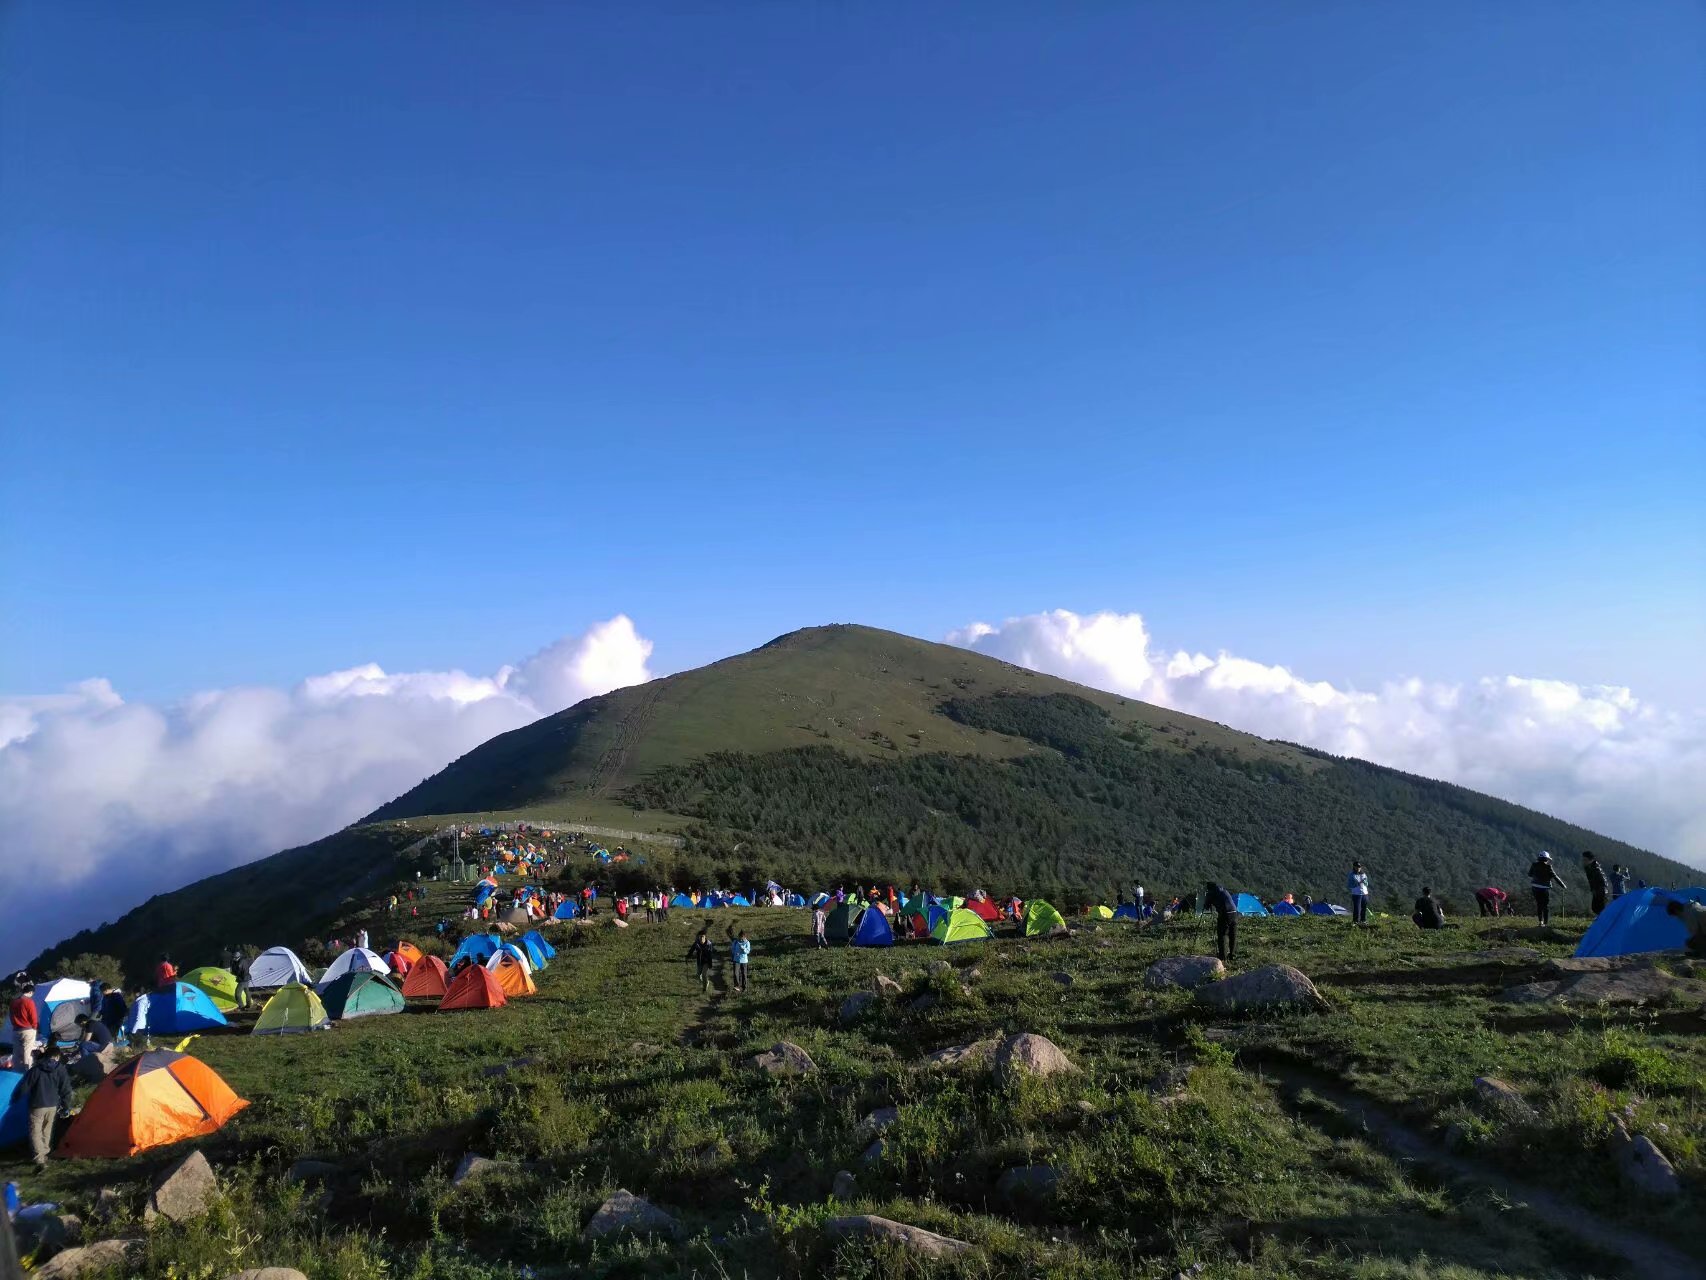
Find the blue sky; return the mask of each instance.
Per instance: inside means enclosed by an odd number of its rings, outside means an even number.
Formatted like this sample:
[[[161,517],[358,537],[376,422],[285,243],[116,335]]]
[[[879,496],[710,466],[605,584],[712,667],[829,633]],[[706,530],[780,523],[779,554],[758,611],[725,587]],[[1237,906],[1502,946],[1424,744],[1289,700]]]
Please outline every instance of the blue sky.
[[[0,692],[36,694],[102,675],[128,697],[157,698],[350,666],[489,670],[594,619],[628,612],[657,643],[655,668],[690,666],[806,623],[857,619],[925,635],[1048,608],[1139,610],[1169,645],[1250,652],[1341,684],[1508,673],[1629,686],[1672,707],[1706,706],[1706,431],[1706,16],[1692,3],[1513,5],[605,5],[7,6],[0,96],[0,284]]]

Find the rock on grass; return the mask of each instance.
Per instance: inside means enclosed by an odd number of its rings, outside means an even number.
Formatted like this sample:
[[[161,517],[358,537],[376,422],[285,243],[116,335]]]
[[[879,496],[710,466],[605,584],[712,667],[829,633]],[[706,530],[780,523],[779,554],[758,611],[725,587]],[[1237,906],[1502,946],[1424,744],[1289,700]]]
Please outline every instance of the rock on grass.
[[[1223,962],[1212,956],[1169,956],[1156,961],[1147,968],[1144,977],[1144,986],[1153,989],[1180,988],[1194,990],[1224,977],[1226,972]]]
[[[156,1185],[144,1210],[144,1222],[152,1222],[159,1216],[175,1222],[185,1222],[206,1212],[219,1191],[217,1179],[204,1154],[197,1149],[171,1166]]]
[[[874,1215],[854,1215],[829,1219],[825,1225],[826,1234],[835,1238],[857,1238],[896,1244],[910,1252],[929,1258],[945,1258],[957,1256],[974,1248],[970,1243]]]
[[[816,1064],[803,1048],[790,1042],[782,1041],[774,1045],[770,1050],[756,1055],[748,1060],[752,1067],[771,1075],[800,1075],[814,1073],[817,1069]]]
[[[1310,979],[1300,971],[1289,965],[1273,964],[1201,987],[1195,995],[1196,1003],[1210,1007],[1231,1010],[1289,1007],[1321,1011],[1329,1007]]]
[[[924,1059],[926,1065],[934,1067],[953,1067],[980,1064],[992,1058],[997,1046],[997,1040],[989,1039],[962,1045],[948,1047],[927,1054]]]
[[[85,1247],[69,1249],[57,1255],[44,1266],[33,1273],[34,1280],[72,1280],[76,1277],[91,1275],[103,1270],[126,1263],[129,1250],[142,1242],[135,1239],[114,1239],[99,1242]]]
[[[1077,1073],[1078,1069],[1057,1045],[1045,1037],[1031,1033],[1022,1033],[1004,1038],[996,1048],[994,1059],[995,1076],[1002,1085],[1011,1085],[1024,1076],[1046,1077],[1061,1074]]]
[[[601,1205],[588,1224],[585,1235],[588,1240],[623,1233],[663,1236],[678,1238],[682,1233],[682,1226],[674,1217],[625,1189],[618,1189]]]

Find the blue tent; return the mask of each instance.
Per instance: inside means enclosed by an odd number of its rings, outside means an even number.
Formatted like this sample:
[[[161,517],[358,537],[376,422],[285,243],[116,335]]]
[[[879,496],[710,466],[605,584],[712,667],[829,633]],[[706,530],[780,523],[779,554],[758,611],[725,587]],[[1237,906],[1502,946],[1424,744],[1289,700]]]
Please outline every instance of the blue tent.
[[[1673,891],[1648,887],[1627,894],[1610,902],[1586,932],[1574,953],[1575,957],[1601,957],[1682,948],[1686,941],[1686,932],[1681,919],[1666,914],[1666,904],[1673,899],[1689,900],[1706,904],[1706,888],[1696,886]]]
[[[524,935],[519,944],[531,966],[535,970],[540,970],[547,966],[547,958],[536,943],[532,939],[533,935]]]
[[[20,1087],[24,1078],[23,1071],[0,1070],[0,1148],[24,1143],[28,1136],[28,1115],[24,1093]]]
[[[1241,915],[1264,916],[1269,914],[1268,910],[1254,894],[1244,892],[1236,895],[1236,912]]]
[[[561,920],[575,919],[580,913],[580,908],[572,898],[564,901],[557,909],[554,914],[554,918]]]
[[[227,1026],[227,1020],[204,990],[190,984],[180,982],[150,993],[141,1029],[149,1034],[183,1033],[198,1032],[217,1026]]]
[[[806,906],[806,901],[802,895],[795,893],[787,895],[785,902],[785,906],[798,908]]]
[[[1303,909],[1295,904],[1295,903],[1281,902],[1275,903],[1271,910],[1271,914],[1278,916],[1300,916],[1304,914]]]
[[[814,907],[828,903],[830,899],[830,895],[826,892],[821,891],[810,898],[810,905]]]
[[[453,956],[448,967],[455,968],[460,961],[466,958],[476,963],[482,963],[497,951],[502,940],[493,934],[475,934],[464,939]]]
[[[556,956],[556,950],[537,930],[533,930],[524,935],[524,941],[530,943],[538,948],[543,956],[548,960]]]
[[[1112,918],[1116,920],[1130,920],[1135,921],[1139,918],[1137,906],[1132,903],[1121,903],[1114,908]]]
[[[669,906],[676,908],[690,908],[695,905],[691,899],[687,895],[678,892],[670,898]]]
[[[893,945],[894,939],[893,931],[886,915],[882,910],[872,907],[864,911],[854,932],[851,941],[853,946],[879,947]]]
[[[1350,911],[1345,907],[1325,902],[1316,902],[1311,904],[1309,910],[1310,914],[1320,916],[1350,916]]]
[[[752,904],[746,896],[737,892],[729,900],[729,905],[738,906],[751,906]]]

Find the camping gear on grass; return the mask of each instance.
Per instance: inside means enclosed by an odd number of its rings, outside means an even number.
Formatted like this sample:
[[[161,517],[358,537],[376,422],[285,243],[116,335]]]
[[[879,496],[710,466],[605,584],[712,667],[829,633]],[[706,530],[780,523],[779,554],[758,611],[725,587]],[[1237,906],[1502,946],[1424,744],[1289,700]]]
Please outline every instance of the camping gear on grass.
[[[986,940],[993,936],[987,924],[975,914],[961,907],[957,907],[938,921],[931,931],[932,940],[943,945]]]
[[[280,988],[266,1003],[251,1034],[287,1034],[329,1029],[331,1025],[325,1006],[312,988],[300,983],[292,983]]]
[[[387,978],[377,973],[365,971],[354,971],[345,974],[320,991],[326,1014],[336,1021],[345,1021],[363,1017],[399,1013],[406,1007],[402,994]]]
[[[1043,900],[1035,899],[1028,903],[1025,910],[1024,925],[1024,932],[1027,937],[1044,936],[1058,928],[1063,930],[1067,927],[1064,919],[1055,907]]]
[[[449,985],[448,971],[444,961],[435,956],[425,956],[410,971],[403,983],[401,990],[405,998],[422,997],[442,998],[446,993]]]
[[[1706,903],[1706,887],[1695,886],[1671,891],[1647,886],[1612,900],[1594,921],[1582,938],[1574,954],[1577,958],[1613,956],[1682,948],[1688,938],[1682,918],[1667,915],[1666,906],[1671,899]]]
[[[306,967],[291,949],[282,946],[268,949],[250,961],[248,967],[248,984],[251,990],[269,990],[293,983],[310,984],[311,977]]]
[[[884,947],[893,945],[894,939],[893,931],[885,912],[875,906],[865,910],[859,919],[851,940],[853,946],[868,947]]]
[[[145,1150],[217,1131],[249,1102],[237,1096],[209,1066],[190,1055],[155,1049],[121,1065],[95,1089],[71,1124],[54,1154],[66,1158],[124,1158]]]
[[[465,1009],[485,1009],[502,1007],[506,1002],[506,997],[493,975],[481,965],[471,964],[452,980],[439,1006],[440,1011],[451,1011]]]
[[[181,980],[203,990],[223,1014],[231,1012],[239,1008],[238,981],[236,975],[227,970],[214,966],[203,966],[183,974]]]
[[[380,955],[366,948],[354,947],[340,953],[323,974],[316,986],[323,994],[329,985],[351,972],[372,972],[383,976],[390,974],[390,967]]]
[[[133,1038],[138,1032],[149,1035],[184,1034],[228,1025],[227,1020],[209,995],[200,988],[185,982],[178,982],[142,997],[133,1006],[125,1028]]]

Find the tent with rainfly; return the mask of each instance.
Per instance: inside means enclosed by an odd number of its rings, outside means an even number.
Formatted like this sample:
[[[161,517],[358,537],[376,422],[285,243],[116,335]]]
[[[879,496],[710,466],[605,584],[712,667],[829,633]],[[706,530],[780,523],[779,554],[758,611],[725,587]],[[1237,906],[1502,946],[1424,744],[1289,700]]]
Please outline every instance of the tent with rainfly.
[[[455,969],[462,960],[467,959],[479,964],[490,958],[502,944],[502,939],[492,934],[476,934],[468,937],[463,940],[449,962],[448,968]]]
[[[522,935],[517,945],[524,953],[532,971],[539,971],[546,967],[548,962],[543,952],[532,939],[533,934]]]
[[[198,987],[182,982],[177,982],[141,997],[133,1004],[125,1024],[126,1032],[133,1037],[137,1035],[185,1034],[228,1025],[227,1020],[209,996]]]
[[[404,940],[400,940],[395,950],[407,960],[411,966],[419,962],[423,957],[423,952],[414,943]]]
[[[1256,895],[1246,892],[1236,894],[1236,910],[1239,915],[1260,916],[1265,916],[1269,914],[1267,909]]]
[[[786,896],[785,905],[789,907],[796,908],[805,907],[806,901],[804,897],[797,893],[791,893]]]
[[[439,1006],[439,1011],[451,1011],[467,1009],[485,1009],[501,1007],[506,1003],[506,997],[492,974],[479,964],[470,964],[453,978]]]
[[[939,920],[930,933],[932,940],[939,944],[953,944],[986,940],[993,936],[988,924],[975,914],[961,907],[954,909]]]
[[[995,903],[986,898],[967,901],[966,909],[977,915],[987,923],[995,923],[1000,921],[1002,917],[999,909]]]
[[[155,1049],[123,1064],[101,1081],[72,1122],[54,1154],[65,1158],[124,1158],[146,1150],[214,1132],[247,1105],[209,1066],[190,1055]]]
[[[332,1024],[324,1005],[313,989],[303,984],[293,983],[282,987],[267,1001],[251,1034],[290,1034],[329,1029]]]
[[[1667,913],[1666,906],[1673,899],[1706,904],[1706,887],[1696,886],[1673,890],[1645,887],[1612,900],[1587,930],[1574,953],[1575,957],[1604,957],[1682,948],[1686,941],[1686,930],[1682,920]]]
[[[516,954],[515,949],[506,947],[488,960],[485,966],[507,998],[534,995],[537,991],[525,959]]]
[[[556,957],[557,951],[544,937],[539,931],[533,930],[524,935],[523,941],[536,946],[547,961]]]
[[[306,967],[291,949],[281,946],[268,949],[252,959],[248,966],[248,982],[251,990],[269,990],[293,983],[310,984],[311,978]]]
[[[1091,916],[1096,919],[1107,920],[1113,919],[1114,915],[1114,910],[1104,904],[1095,906],[1091,911]]]
[[[1032,937],[1046,935],[1057,928],[1066,929],[1066,922],[1057,909],[1047,902],[1039,899],[1034,899],[1026,905],[1024,924],[1024,932],[1027,937]]]
[[[230,971],[214,966],[202,966],[183,974],[181,980],[197,987],[205,992],[222,1013],[229,1013],[240,1007],[238,980]]]
[[[855,927],[851,941],[853,946],[870,947],[882,947],[894,945],[894,934],[886,913],[877,907],[871,907],[864,911]]]
[[[405,979],[401,989],[405,998],[422,997],[442,998],[446,994],[449,984],[448,971],[444,961],[435,956],[423,956],[422,960],[413,967]]]
[[[562,920],[572,920],[581,914],[579,905],[573,898],[569,898],[559,905],[553,914],[555,919]]]
[[[695,905],[691,898],[686,894],[678,892],[671,897],[669,901],[669,906],[673,908],[690,908]]]
[[[850,902],[843,902],[828,912],[826,920],[826,937],[831,941],[847,941],[851,936],[853,930],[856,911],[854,904]]]
[[[367,948],[354,947],[341,952],[323,974],[316,985],[323,993],[329,985],[351,972],[370,972],[388,976],[390,968],[381,956]]]
[[[1348,909],[1340,905],[1323,902],[1316,902],[1309,905],[1309,914],[1318,916],[1339,917],[1348,917],[1352,914]],[[1278,913],[1277,905],[1274,912]]]
[[[321,995],[327,1014],[335,1020],[346,1021],[364,1017],[398,1013],[404,1010],[405,1002],[401,992],[384,976],[372,971],[355,970],[346,973],[321,989]]]

